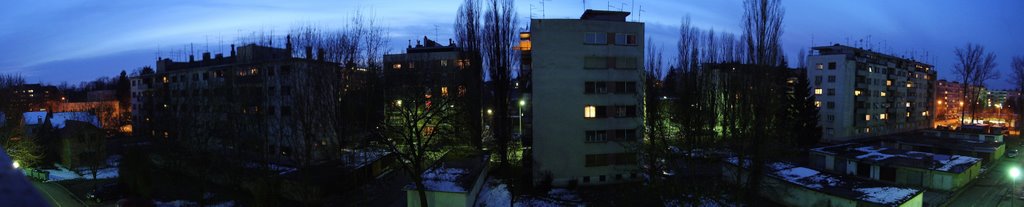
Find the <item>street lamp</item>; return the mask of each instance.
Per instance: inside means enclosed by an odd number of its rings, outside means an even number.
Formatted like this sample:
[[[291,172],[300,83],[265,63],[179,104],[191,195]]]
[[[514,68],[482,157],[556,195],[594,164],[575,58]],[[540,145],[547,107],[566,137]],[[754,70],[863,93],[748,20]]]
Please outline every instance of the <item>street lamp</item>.
[[[522,120],[523,114],[522,109],[526,104],[525,100],[521,100],[523,99],[519,100],[519,131],[522,136],[523,132],[523,124]]]
[[[1012,203],[1015,199],[1014,197],[1016,196],[1015,191],[1015,184],[1017,179],[1020,175],[1020,169],[1017,167],[1011,167],[1009,174],[1010,175],[1012,180],[1011,189],[1011,206],[1013,206]]]
[[[20,167],[20,165],[18,161],[16,159],[14,162],[13,160],[12,167],[16,169]]]

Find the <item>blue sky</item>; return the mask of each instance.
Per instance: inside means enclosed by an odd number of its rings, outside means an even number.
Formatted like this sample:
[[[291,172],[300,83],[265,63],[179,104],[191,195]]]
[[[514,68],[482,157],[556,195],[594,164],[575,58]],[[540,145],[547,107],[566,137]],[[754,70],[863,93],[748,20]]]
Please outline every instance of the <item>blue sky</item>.
[[[0,8],[0,59],[0,73],[21,73],[31,82],[58,83],[64,81],[76,83],[152,64],[157,56],[168,57],[192,43],[198,51],[225,52],[236,37],[258,30],[272,30],[282,35],[290,26],[306,22],[324,25],[341,25],[357,11],[379,18],[390,30],[391,52],[400,52],[408,40],[429,36],[444,40],[450,38],[453,19],[460,0],[428,1],[419,0],[271,1],[142,1],[120,0],[96,1],[73,0],[59,1],[33,1],[15,0]],[[938,0],[909,0],[897,1],[875,0],[841,1],[783,0],[786,11],[783,41],[786,52],[793,57],[800,48],[837,43],[856,45],[863,39],[862,46],[900,56],[913,56],[937,66],[941,78],[955,78],[951,70],[954,62],[953,49],[969,42],[982,44],[998,55],[999,70],[1008,77],[1011,56],[1024,56],[1024,15],[1019,10],[1024,7],[1024,1],[1006,0],[972,1]],[[635,11],[630,20],[646,21],[647,33],[666,49],[667,56],[672,56],[677,28],[681,18],[688,13],[698,27],[737,33],[742,12],[740,0],[607,0],[603,1],[561,0],[540,0],[521,0],[516,2],[522,23],[529,18],[577,18],[585,8]],[[1010,85],[1003,79],[988,82],[990,87],[1005,88]]]

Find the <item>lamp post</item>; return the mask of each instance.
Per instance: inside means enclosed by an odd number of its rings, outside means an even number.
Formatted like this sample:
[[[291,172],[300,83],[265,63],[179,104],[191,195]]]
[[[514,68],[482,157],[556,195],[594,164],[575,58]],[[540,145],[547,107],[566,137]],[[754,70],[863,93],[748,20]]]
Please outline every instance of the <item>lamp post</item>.
[[[1015,184],[1016,180],[1020,175],[1020,169],[1017,167],[1011,167],[1009,174],[1012,180],[1011,187],[1011,206],[1013,206],[1013,202],[1016,198],[1014,197],[1016,196],[1015,191]]]
[[[519,108],[519,132],[521,136],[523,133],[523,124],[522,120],[523,118],[523,114],[522,109],[526,104],[525,100],[519,100],[519,104],[518,102]]]

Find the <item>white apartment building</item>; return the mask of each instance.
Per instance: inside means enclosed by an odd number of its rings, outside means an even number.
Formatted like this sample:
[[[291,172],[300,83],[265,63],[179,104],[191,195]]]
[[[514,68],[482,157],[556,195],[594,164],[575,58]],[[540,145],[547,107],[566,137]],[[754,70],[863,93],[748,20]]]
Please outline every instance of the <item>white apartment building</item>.
[[[822,127],[823,142],[841,142],[853,139],[905,132],[932,127],[936,84],[936,72],[932,65],[911,60],[862,49],[837,44],[832,46],[814,47],[812,53],[807,59],[807,77],[811,84],[819,109],[819,121]]]

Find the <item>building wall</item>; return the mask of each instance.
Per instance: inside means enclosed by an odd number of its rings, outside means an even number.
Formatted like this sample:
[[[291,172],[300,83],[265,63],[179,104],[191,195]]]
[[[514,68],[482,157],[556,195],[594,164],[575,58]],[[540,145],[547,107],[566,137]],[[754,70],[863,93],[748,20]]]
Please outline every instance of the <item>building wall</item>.
[[[587,81],[616,81],[635,82],[637,87],[642,86],[641,69],[644,52],[643,47],[644,23],[564,19],[533,19],[531,23],[532,59],[532,104],[534,179],[540,180],[550,173],[554,185],[565,185],[572,181],[585,185],[591,185],[626,181],[634,178],[637,170],[635,153],[630,150],[637,140],[607,141],[587,142],[587,131],[623,129],[634,129],[639,140],[642,123],[639,111],[642,107],[639,92],[632,94],[585,94]],[[598,45],[584,44],[587,32],[604,33],[626,33],[636,35],[636,45]],[[617,118],[585,118],[587,106],[635,106],[637,116]],[[635,58],[635,69],[584,69],[589,56],[591,61],[601,58],[612,57]],[[616,154],[620,157],[606,159],[622,161],[620,163],[587,167],[588,154],[593,160],[602,155]],[[600,181],[601,176],[605,176],[605,181]],[[623,180],[617,180],[616,176],[621,176]]]
[[[269,48],[251,45],[239,48],[244,55],[191,62],[173,62],[168,59],[159,60],[157,70],[131,77],[131,111],[136,135],[166,138],[211,138],[210,144],[220,148],[226,146],[263,151],[271,155],[270,159],[286,163],[297,163],[302,150],[311,145],[324,145],[333,140],[335,130],[325,127],[337,125],[334,102],[324,100],[337,100],[338,64],[307,58],[291,58],[284,49]],[[317,151],[312,154],[314,162],[332,159]]]
[[[812,84],[813,91],[821,107],[819,121],[823,129],[823,140],[830,142],[841,142],[853,139],[904,132],[931,127],[934,118],[935,72],[929,65],[845,46],[837,45],[826,47],[815,47],[816,52],[807,58],[808,71],[807,75]]]

